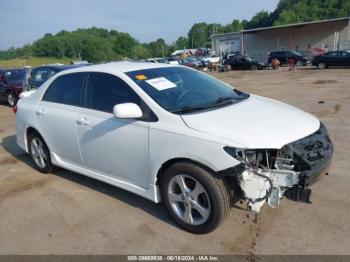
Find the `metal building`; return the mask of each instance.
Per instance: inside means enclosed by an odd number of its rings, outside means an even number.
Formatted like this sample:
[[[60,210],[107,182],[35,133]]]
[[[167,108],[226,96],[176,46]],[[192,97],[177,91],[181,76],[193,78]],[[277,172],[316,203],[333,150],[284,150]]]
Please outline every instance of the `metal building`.
[[[310,57],[326,51],[345,50],[350,50],[350,17],[341,18],[301,23],[279,26],[246,30],[230,33],[212,35],[212,48],[218,54],[226,54],[238,52],[247,54],[260,60],[266,60],[269,53],[273,51],[287,50],[298,51]]]

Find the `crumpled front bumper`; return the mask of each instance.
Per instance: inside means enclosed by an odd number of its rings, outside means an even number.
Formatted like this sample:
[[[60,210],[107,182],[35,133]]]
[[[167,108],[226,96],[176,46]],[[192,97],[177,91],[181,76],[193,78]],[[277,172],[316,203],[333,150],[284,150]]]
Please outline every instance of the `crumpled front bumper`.
[[[262,206],[266,201],[272,207],[277,207],[280,199],[284,197],[296,201],[310,203],[311,190],[309,187],[316,182],[327,172],[332,160],[334,148],[327,131],[322,122],[318,131],[306,137],[293,142],[285,146],[281,149],[277,151],[275,158],[272,150],[263,152],[266,156],[268,168],[263,168],[261,164],[257,169],[247,161],[243,160],[246,164],[242,173],[238,176],[239,184],[251,210],[258,212]],[[253,157],[253,164],[257,158]],[[256,156],[260,152],[255,152]],[[268,161],[272,158],[272,162]]]
[[[320,129],[313,134],[290,144],[289,147],[296,155],[300,164],[299,165],[299,184],[287,190],[284,195],[291,200],[302,202],[311,203],[310,199],[312,191],[309,187],[316,183],[324,174],[326,174],[331,164],[334,150],[333,144],[324,125],[321,123]]]
[[[334,151],[334,147],[332,142],[324,125],[321,123],[319,130],[309,136],[299,140],[287,145],[296,155],[296,160],[299,163],[296,171],[300,172],[299,176],[300,180],[299,184],[304,188],[306,188],[317,182],[322,175],[327,171],[331,163]]]

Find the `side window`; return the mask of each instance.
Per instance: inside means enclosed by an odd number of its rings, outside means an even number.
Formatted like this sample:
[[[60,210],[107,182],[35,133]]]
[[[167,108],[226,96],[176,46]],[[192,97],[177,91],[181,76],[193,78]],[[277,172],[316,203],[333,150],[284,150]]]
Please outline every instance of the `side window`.
[[[74,74],[69,74],[58,77],[48,88],[42,100],[44,101],[56,103],[69,105],[76,106],[81,106],[81,98],[82,88],[84,77],[84,73],[76,73]]]
[[[328,57],[334,57],[336,53],[334,52],[330,52],[325,55]]]
[[[87,86],[86,103],[86,107],[92,109],[106,112],[111,113],[113,112],[113,108],[116,104],[127,103],[135,103],[140,105],[141,103],[139,96],[123,81],[117,77],[109,74],[101,73],[90,73],[88,82]]]

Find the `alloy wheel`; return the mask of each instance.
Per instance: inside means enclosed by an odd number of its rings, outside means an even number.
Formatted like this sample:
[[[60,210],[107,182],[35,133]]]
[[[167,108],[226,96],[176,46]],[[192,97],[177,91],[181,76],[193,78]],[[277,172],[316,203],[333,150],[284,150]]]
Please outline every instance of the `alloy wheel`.
[[[47,154],[45,153],[44,146],[42,142],[39,138],[36,137],[31,140],[31,147],[30,145],[31,152],[33,159],[37,165],[37,166],[41,168],[45,168],[47,164],[48,158]]]
[[[183,221],[188,224],[193,225],[200,225],[204,223],[208,220],[211,211],[209,195],[205,189],[202,184],[192,177],[184,174],[180,174],[173,177],[170,182],[168,188],[168,197],[171,207],[177,216]]]
[[[7,99],[8,97],[8,103],[11,107],[15,106],[15,96],[11,93],[9,93]]]
[[[318,66],[319,69],[325,69],[326,68],[326,64],[324,63],[319,63]]]

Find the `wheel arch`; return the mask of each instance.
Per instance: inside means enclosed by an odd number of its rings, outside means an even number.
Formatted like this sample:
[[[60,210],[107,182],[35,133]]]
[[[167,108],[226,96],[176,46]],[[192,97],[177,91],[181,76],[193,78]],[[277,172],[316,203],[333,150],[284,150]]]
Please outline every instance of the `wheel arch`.
[[[187,163],[199,166],[207,171],[211,174],[215,174],[216,172],[212,169],[206,165],[204,164],[189,158],[172,158],[174,159],[170,159],[163,163],[159,169],[158,170],[156,175],[155,184],[160,187],[160,182],[162,178],[162,175],[168,168],[177,163]]]
[[[37,133],[44,141],[46,145],[49,149],[50,153],[51,151],[49,145],[46,140],[40,132],[39,130],[32,126],[30,126],[28,127],[27,128],[25,132],[25,142],[27,151],[29,152],[29,136],[33,133]]]

